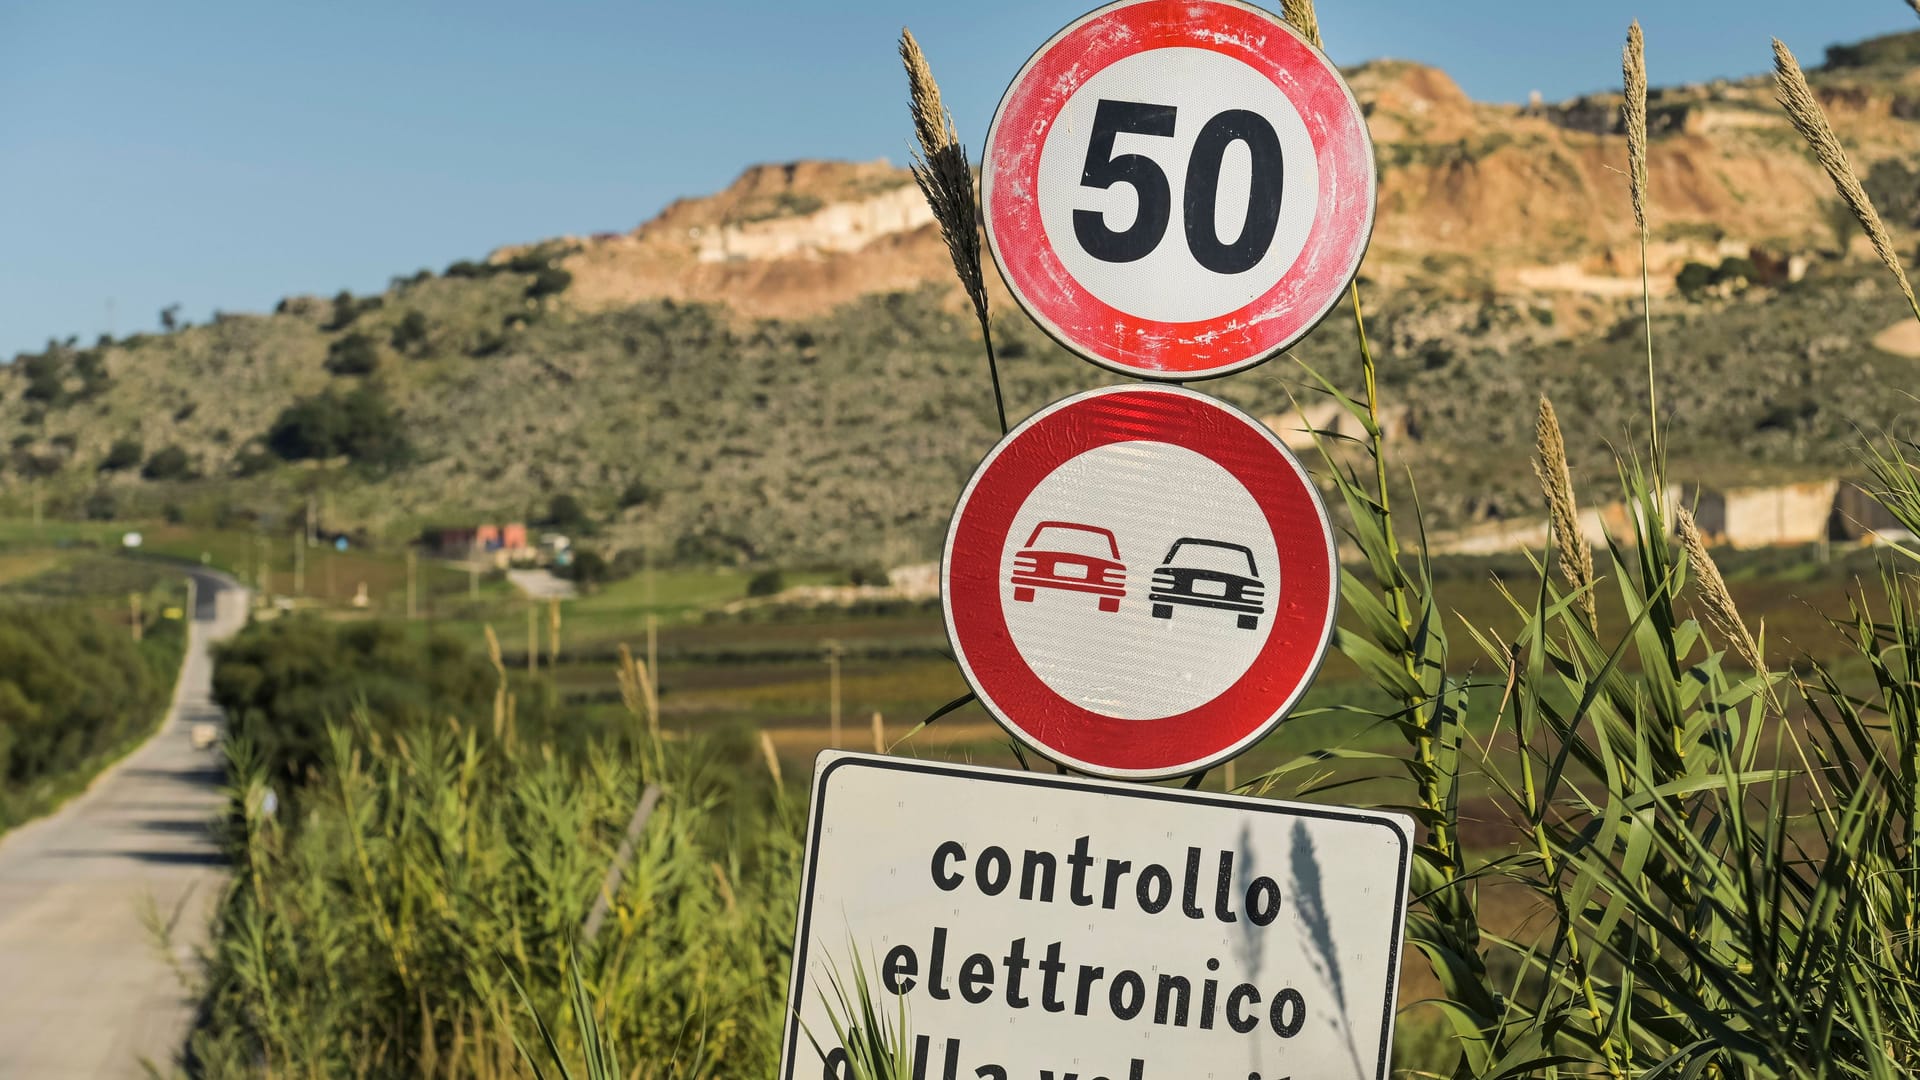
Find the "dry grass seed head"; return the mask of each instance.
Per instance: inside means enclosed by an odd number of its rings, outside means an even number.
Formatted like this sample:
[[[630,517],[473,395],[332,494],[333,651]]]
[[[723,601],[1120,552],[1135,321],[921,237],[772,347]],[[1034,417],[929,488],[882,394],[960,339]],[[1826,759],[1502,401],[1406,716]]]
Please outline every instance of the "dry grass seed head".
[[[1283,18],[1290,24],[1311,44],[1318,49],[1323,47],[1313,0],[1282,0],[1281,6]]]
[[[983,274],[973,176],[966,153],[921,48],[909,30],[903,29],[898,49],[909,80],[910,104],[918,144],[910,169],[934,215],[957,274],[983,327],[988,321],[988,303]]]
[[[1692,514],[1683,508],[1677,511],[1676,521],[1678,532],[1689,563],[1696,577],[1698,589],[1710,624],[1726,639],[1730,647],[1756,671],[1765,671],[1758,645],[1741,618],[1723,578],[1708,551],[1702,534]]]
[[[767,769],[776,789],[783,788],[783,776],[777,751],[769,734],[763,730],[759,735],[760,746]]]
[[[1589,625],[1597,630],[1597,611],[1592,587],[1594,574],[1591,551],[1580,524],[1562,432],[1550,400],[1544,394],[1540,400],[1536,431],[1537,458],[1534,463],[1535,471],[1548,501],[1550,520],[1563,574],[1574,589],[1581,590],[1580,603]]]
[[[1792,53],[1783,43],[1774,39],[1775,70],[1774,80],[1777,97],[1795,127],[1829,176],[1842,201],[1861,224],[1879,258],[1894,275],[1901,290],[1911,305],[1915,304],[1915,294],[1895,251],[1891,237],[1853,169],[1840,142]]]
[[[1623,123],[1628,144],[1631,203],[1637,226],[1644,232],[1647,227],[1645,208],[1648,171],[1647,166],[1647,84],[1643,33],[1636,19],[1630,26],[1626,45],[1623,51],[1623,80],[1624,88]]]

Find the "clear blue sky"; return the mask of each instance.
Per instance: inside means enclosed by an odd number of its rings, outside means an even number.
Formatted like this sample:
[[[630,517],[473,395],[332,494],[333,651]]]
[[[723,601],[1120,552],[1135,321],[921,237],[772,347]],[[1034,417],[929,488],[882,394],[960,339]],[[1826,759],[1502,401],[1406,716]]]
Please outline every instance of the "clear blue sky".
[[[716,191],[750,163],[812,157],[903,160],[909,129],[893,42],[904,23],[920,37],[971,149],[976,151],[1001,90],[1029,53],[1090,0],[705,2],[356,4],[63,2],[0,10],[0,357],[74,332],[87,341],[109,327],[117,334],[155,327],[158,308],[177,301],[195,322],[213,310],[264,311],[288,293],[378,290],[392,275],[481,255],[496,245],[567,233],[631,229],[677,196]],[[1769,64],[1768,35],[1780,35],[1811,65],[1831,43],[1920,26],[1901,0],[1637,0],[1458,0],[1322,0],[1322,28],[1338,63],[1391,55],[1442,65],[1477,99],[1519,101],[1536,88],[1551,100],[1615,85],[1625,24],[1637,14],[1647,28],[1654,84],[1760,72]]]

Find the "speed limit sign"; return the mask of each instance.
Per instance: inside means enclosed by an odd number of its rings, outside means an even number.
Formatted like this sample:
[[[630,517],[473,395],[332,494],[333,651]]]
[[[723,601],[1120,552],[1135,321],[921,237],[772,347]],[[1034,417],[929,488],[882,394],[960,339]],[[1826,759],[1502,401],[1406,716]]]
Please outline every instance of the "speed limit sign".
[[[1372,149],[1361,110],[1331,62],[1274,15],[1235,0],[1125,0],[1094,11],[1061,30],[1018,72],[995,113],[982,165],[982,199],[989,246],[1012,293],[1041,326],[1070,349],[1101,366],[1145,378],[1182,380],[1222,375],[1260,363],[1300,339],[1331,310],[1358,269],[1372,226],[1376,183]]]

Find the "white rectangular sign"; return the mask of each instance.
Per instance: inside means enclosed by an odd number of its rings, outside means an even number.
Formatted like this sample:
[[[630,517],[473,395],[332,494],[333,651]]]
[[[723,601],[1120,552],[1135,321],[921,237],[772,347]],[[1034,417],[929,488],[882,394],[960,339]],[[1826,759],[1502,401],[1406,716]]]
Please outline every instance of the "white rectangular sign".
[[[826,1008],[830,970],[850,980],[857,948],[882,1012],[896,1017],[904,994],[920,1080],[1348,1080],[1386,1080],[1412,845],[1412,820],[1400,815],[828,751],[816,763],[781,1075],[786,1080],[849,1077]],[[807,1033],[830,1052],[823,1062]]]

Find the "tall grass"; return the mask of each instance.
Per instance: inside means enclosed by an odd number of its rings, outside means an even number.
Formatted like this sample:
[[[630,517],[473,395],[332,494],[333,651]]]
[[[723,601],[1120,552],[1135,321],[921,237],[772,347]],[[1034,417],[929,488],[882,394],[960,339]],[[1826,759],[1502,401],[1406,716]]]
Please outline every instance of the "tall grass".
[[[490,723],[441,718],[386,727],[363,710],[328,728],[326,751],[305,786],[279,794],[275,813],[264,796],[275,776],[246,741],[235,744],[229,847],[238,871],[209,956],[208,1021],[191,1048],[209,1076],[510,1076],[540,1057],[522,1058],[514,1038],[606,1066],[606,1046],[634,1064],[624,1076],[766,1076],[776,1063],[795,898],[797,827],[784,793],[761,781],[751,745],[596,741],[578,755],[494,738]],[[577,941],[642,789],[651,782],[665,792],[636,846],[596,939]]]
[[[1460,727],[1449,697],[1473,669],[1451,656],[1424,558],[1398,559],[1397,519],[1387,510],[1377,410],[1324,383],[1366,430],[1358,452],[1375,466],[1371,490],[1349,454],[1325,457],[1365,564],[1342,591],[1358,626],[1338,643],[1399,705],[1370,719],[1402,728],[1413,748],[1404,765],[1425,830],[1409,938],[1431,964],[1442,994],[1428,1005],[1453,1031],[1453,1061],[1436,1066],[1445,1075],[1840,1077],[1909,1076],[1920,1063],[1920,596],[1906,567],[1890,563],[1842,621],[1871,684],[1855,687],[1828,665],[1810,663],[1799,677],[1768,670],[1762,642],[1741,618],[1691,517],[1668,506],[1657,411],[1647,459],[1616,463],[1633,515],[1626,535],[1604,537],[1597,566],[1589,559],[1551,406],[1542,404],[1539,475],[1555,541],[1538,557],[1531,595],[1510,594],[1512,629],[1462,627],[1502,694],[1491,736],[1475,745],[1470,768],[1491,787],[1513,830],[1511,852],[1468,869],[1457,851]],[[1850,171],[1797,68],[1782,60],[1783,100],[1845,195]],[[1869,456],[1886,505],[1904,524],[1920,529],[1920,487],[1905,444],[1892,441]],[[1473,916],[1478,884],[1526,889],[1539,915],[1510,936],[1478,932]],[[1636,26],[1627,49],[1631,194],[1636,220],[1645,234],[1645,140],[1631,140],[1635,83],[1644,88],[1643,46]],[[1598,587],[1618,593],[1618,621],[1601,622],[1590,597]],[[1872,237],[1877,217],[1860,193],[1855,210]],[[1374,365],[1362,334],[1363,366]]]

